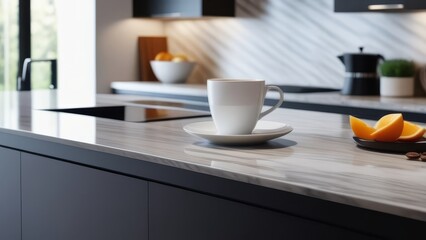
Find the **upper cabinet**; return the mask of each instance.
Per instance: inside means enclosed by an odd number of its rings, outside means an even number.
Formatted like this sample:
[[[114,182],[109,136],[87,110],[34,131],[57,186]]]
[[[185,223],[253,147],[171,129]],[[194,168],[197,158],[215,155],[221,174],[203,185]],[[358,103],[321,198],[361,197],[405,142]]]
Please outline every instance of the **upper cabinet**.
[[[133,17],[160,18],[190,18],[213,17],[231,17],[235,16],[235,0],[133,0]]]
[[[396,12],[413,11],[422,10],[426,10],[426,0],[359,0],[355,1],[339,0],[335,0],[335,12],[362,12],[375,11],[379,11],[386,12],[384,11]]]

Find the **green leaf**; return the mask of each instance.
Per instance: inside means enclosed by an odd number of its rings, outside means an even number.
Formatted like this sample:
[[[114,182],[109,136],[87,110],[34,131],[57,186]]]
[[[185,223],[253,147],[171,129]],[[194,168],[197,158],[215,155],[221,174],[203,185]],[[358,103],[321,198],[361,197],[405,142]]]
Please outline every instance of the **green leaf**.
[[[387,60],[382,63],[379,68],[380,70],[380,74],[381,76],[390,77],[413,77],[415,74],[415,66],[413,62],[411,61],[400,59],[395,59],[391,60]]]

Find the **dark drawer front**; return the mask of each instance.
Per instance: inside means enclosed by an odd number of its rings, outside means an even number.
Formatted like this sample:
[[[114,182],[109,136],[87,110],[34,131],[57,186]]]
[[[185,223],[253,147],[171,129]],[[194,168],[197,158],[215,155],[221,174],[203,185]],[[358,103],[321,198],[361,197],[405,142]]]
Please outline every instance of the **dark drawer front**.
[[[255,239],[281,240],[287,239],[374,239],[364,235],[324,224],[244,204],[172,187],[149,182],[149,194],[150,212],[149,217],[150,227],[149,231],[151,240],[161,240],[172,239],[176,240],[201,239],[205,240],[212,239],[231,239],[229,240],[242,239],[246,240]]]

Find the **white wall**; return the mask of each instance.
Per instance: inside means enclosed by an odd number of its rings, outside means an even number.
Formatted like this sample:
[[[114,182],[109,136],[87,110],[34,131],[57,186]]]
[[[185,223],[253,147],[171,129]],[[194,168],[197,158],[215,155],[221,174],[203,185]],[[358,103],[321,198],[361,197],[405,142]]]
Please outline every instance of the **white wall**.
[[[96,91],[99,93],[106,93],[110,92],[110,83],[114,81],[134,81],[139,79],[138,52],[137,40],[138,36],[160,36],[164,35],[163,23],[159,21],[137,19],[132,17],[132,0],[96,0]]]
[[[104,93],[110,91],[110,82],[115,81],[131,81],[138,80],[138,60],[137,37],[141,35],[167,35],[170,52],[185,53],[199,64],[189,80],[190,83],[203,83],[208,77],[241,77],[264,78],[270,83],[338,87],[343,86],[344,67],[337,58],[339,54],[358,51],[358,46],[365,46],[365,52],[382,54],[387,58],[409,58],[421,65],[426,64],[426,12],[408,13],[334,13],[333,8],[333,0],[237,0],[237,17],[215,19],[161,22],[132,18],[132,0],[96,0],[96,66],[97,92]]]
[[[170,21],[165,24],[165,30],[168,37],[169,49],[173,52],[185,53],[191,57],[199,63],[197,68],[192,75],[188,82],[203,82],[210,77],[240,77],[263,78],[272,84],[286,84],[341,87],[344,81],[344,65],[335,57],[343,53],[357,52],[359,46],[365,46],[365,52],[382,54],[386,58],[404,58],[411,59],[421,65],[426,65],[426,12],[404,13],[335,13],[333,9],[334,0],[236,0],[237,17],[233,18],[198,20],[194,21]]]
[[[81,97],[81,95],[93,95],[95,88],[96,70],[95,60],[95,0],[74,0],[72,1],[57,1],[58,47],[58,89],[64,92],[73,92],[79,94],[72,97]]]

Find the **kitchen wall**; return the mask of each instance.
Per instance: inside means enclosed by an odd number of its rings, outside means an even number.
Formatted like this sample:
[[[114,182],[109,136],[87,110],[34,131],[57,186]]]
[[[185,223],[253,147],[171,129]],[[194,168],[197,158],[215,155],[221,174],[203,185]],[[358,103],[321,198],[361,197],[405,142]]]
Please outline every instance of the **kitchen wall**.
[[[420,64],[426,64],[426,12],[410,13],[334,13],[333,8],[334,0],[237,0],[237,17],[232,19],[217,19],[182,21],[171,21],[165,23],[165,32],[169,39],[169,47],[172,52],[187,54],[200,64],[188,82],[195,83],[203,82],[210,77],[247,77],[264,78],[270,83],[337,87],[341,87],[343,83],[343,66],[335,56],[343,53],[357,52],[359,46],[365,46],[365,52],[382,54],[387,58],[405,58],[414,60]]]
[[[139,79],[138,51],[137,40],[138,36],[153,36],[164,35],[163,27],[163,23],[159,21],[137,19],[132,17],[132,0],[96,0],[96,92],[101,93],[110,93],[110,83],[114,81],[134,81]]]
[[[80,97],[87,95],[92,95],[95,90],[95,62],[96,64],[95,53],[95,0],[75,0],[71,1],[57,1],[57,10],[58,68],[58,90],[66,89],[68,93],[78,92]],[[75,98],[75,95],[71,95],[70,98]]]

